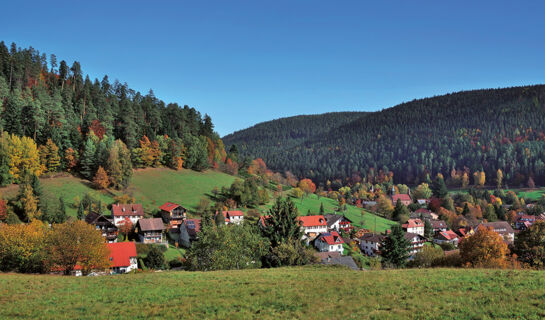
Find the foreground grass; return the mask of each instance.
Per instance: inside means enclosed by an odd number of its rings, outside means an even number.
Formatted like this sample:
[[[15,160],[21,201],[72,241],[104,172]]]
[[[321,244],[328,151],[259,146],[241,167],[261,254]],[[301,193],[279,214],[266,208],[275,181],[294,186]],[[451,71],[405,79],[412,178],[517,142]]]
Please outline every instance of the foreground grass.
[[[171,319],[190,318],[283,319],[287,318],[338,319],[344,318],[363,319],[479,319],[502,318],[539,319],[545,317],[545,272],[525,271],[447,269],[431,269],[357,272],[341,268],[317,266],[319,267],[285,268],[266,270],[202,272],[172,272],[100,277],[84,277],[80,278],[42,275],[0,275],[0,318],[45,318],[49,319],[70,318],[90,319],[103,318],[135,319],[164,318]]]

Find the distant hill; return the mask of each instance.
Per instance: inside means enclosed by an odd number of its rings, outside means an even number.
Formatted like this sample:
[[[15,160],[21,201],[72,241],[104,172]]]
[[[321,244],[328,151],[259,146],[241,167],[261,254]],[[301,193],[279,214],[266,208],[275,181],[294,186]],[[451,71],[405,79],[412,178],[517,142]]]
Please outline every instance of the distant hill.
[[[395,182],[416,183],[424,180],[427,174],[433,175],[439,172],[448,177],[453,168],[458,170],[457,176],[465,169],[470,174],[476,170],[485,170],[488,184],[493,184],[497,169],[503,170],[505,183],[512,185],[526,184],[530,176],[538,184],[545,184],[545,85],[466,91],[411,101],[381,111],[369,113],[329,113],[321,115],[294,117],[269,121],[224,137],[225,145],[236,144],[243,156],[262,157],[272,170],[289,170],[299,176],[309,177],[322,183],[327,179],[346,178],[356,174],[362,176],[375,175],[378,170],[393,171]]]

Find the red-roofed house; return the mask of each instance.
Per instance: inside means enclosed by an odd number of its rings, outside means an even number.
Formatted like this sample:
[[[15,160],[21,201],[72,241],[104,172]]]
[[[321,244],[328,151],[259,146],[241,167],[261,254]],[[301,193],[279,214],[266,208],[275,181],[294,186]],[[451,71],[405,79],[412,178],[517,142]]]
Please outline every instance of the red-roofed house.
[[[406,224],[403,224],[402,227],[406,232],[418,234],[422,236],[424,235],[424,222],[420,219],[409,219]]]
[[[446,243],[450,243],[457,247],[459,240],[458,236],[454,231],[450,230],[446,230],[448,231],[441,231],[437,234],[433,240],[433,242],[439,244]]]
[[[391,196],[393,204],[393,205],[397,205],[396,204],[399,199],[403,205],[404,204],[406,206],[410,205],[412,202],[410,195],[406,194],[396,194]]]
[[[183,222],[186,217],[186,212],[187,212],[186,208],[182,207],[183,206],[171,202],[167,202],[162,205],[158,208],[161,210],[161,215],[164,222],[168,224],[168,228],[176,228]]]
[[[333,231],[329,233],[322,233],[315,241],[315,245],[317,249],[321,252],[338,252],[343,255],[344,248],[343,247],[344,241],[337,231]]]
[[[112,215],[114,219],[115,226],[119,226],[127,217],[134,226],[138,221],[138,220],[144,217],[144,212],[142,204],[112,204]]]
[[[516,229],[523,230],[528,229],[536,220],[536,216],[530,215],[524,215],[524,214],[518,216],[515,222],[515,225]]]
[[[241,211],[222,211],[222,213],[225,218],[226,225],[227,224],[232,223],[236,224],[240,224],[243,221],[244,217],[244,213]]]
[[[327,232],[327,221],[323,215],[314,215],[312,216],[301,216],[297,218],[301,227],[301,230],[308,236],[313,237],[319,234]]]
[[[119,242],[115,243],[109,243],[107,244],[110,251],[109,259],[110,263],[110,267],[113,273],[126,273],[131,271],[137,269],[137,254],[136,247],[134,242]]]

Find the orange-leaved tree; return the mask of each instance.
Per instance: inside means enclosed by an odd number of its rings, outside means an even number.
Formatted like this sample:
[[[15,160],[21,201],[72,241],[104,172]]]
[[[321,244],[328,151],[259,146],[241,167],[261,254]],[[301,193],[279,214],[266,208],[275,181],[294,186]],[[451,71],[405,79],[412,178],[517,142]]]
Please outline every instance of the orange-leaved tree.
[[[464,266],[471,267],[498,268],[504,268],[508,267],[510,263],[508,255],[509,251],[508,247],[501,235],[497,233],[491,228],[479,226],[476,232],[472,235],[466,238],[463,238],[459,245],[461,258]]]
[[[65,274],[69,274],[77,265],[81,266],[84,273],[94,269],[99,270],[105,269],[109,267],[109,251],[100,232],[95,229],[92,225],[80,220],[72,220],[62,224],[54,224],[46,239],[46,263],[48,268],[52,269],[63,270]]]
[[[105,189],[109,186],[110,182],[110,180],[106,172],[102,166],[99,166],[99,167],[93,179],[93,183],[96,189]]]
[[[304,179],[300,180],[298,185],[301,190],[308,196],[309,193],[313,193],[316,191],[316,187],[312,180],[307,178],[308,179]]]

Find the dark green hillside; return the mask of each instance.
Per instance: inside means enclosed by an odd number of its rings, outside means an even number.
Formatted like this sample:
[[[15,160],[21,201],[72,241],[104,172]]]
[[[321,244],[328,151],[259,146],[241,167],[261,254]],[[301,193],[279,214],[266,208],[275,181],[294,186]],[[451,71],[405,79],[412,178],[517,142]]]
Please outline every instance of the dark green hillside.
[[[488,184],[493,184],[497,169],[502,169],[504,173],[504,182],[513,185],[526,184],[530,176],[538,184],[545,184],[545,85],[468,91],[412,101],[382,111],[366,114],[348,123],[334,126],[334,116],[323,115],[333,123],[327,131],[319,130],[323,125],[319,123],[314,124],[310,118],[305,127],[315,127],[317,133],[294,146],[286,144],[274,146],[266,153],[258,153],[251,140],[245,140],[244,136],[252,136],[253,127],[228,137],[228,142],[247,146],[242,151],[244,155],[261,156],[273,170],[290,170],[297,175],[309,177],[319,181],[327,179],[350,177],[354,172],[366,177],[372,167],[376,170],[393,171],[396,182],[415,183],[423,180],[427,173],[434,174],[440,172],[449,177],[452,168],[462,171],[467,170],[470,176],[475,170],[485,170]],[[267,125],[275,129],[275,121]],[[259,145],[268,143],[262,140]]]

